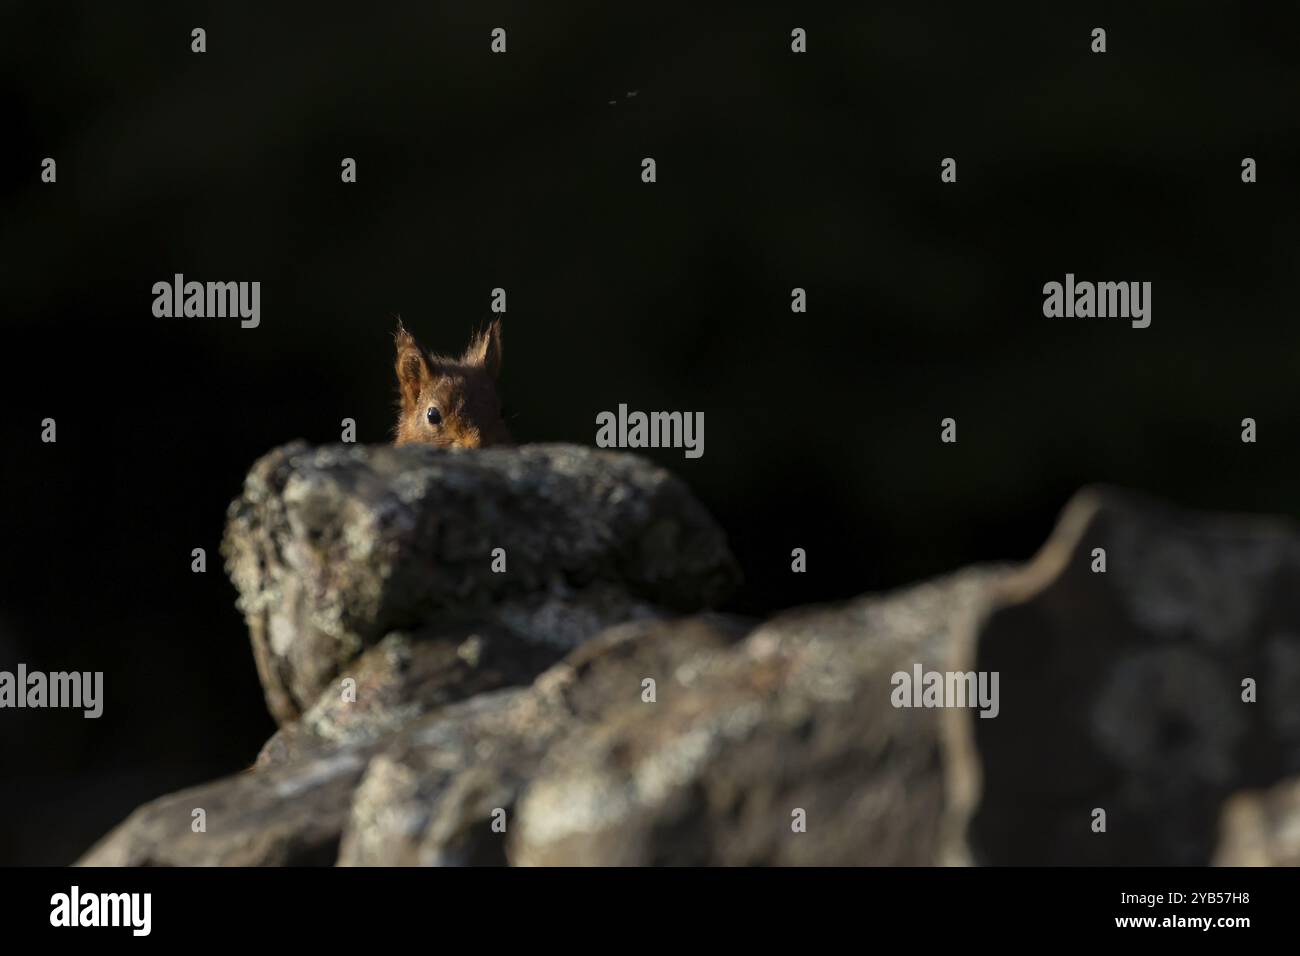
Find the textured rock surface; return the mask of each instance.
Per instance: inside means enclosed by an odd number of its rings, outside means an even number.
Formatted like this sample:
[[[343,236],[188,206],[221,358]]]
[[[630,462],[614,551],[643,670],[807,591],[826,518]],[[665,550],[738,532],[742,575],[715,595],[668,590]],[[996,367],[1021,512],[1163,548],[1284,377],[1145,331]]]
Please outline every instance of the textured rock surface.
[[[427,626],[447,611],[502,621],[538,641],[571,647],[606,625],[662,607],[686,612],[720,603],[738,581],[738,572],[719,528],[680,481],[640,458],[576,447],[542,445],[467,453],[418,447],[307,446],[296,444],[275,450],[253,465],[241,496],[230,506],[223,553],[251,634],[257,664],[272,713],[282,724],[297,718],[347,663],[391,631]],[[492,572],[493,549],[505,548],[509,573]]]
[[[961,833],[975,783],[965,736],[952,711],[898,709],[891,705],[891,674],[914,667],[966,670],[970,637],[998,571],[976,569],[888,596],[787,613],[761,625],[732,649],[660,628],[658,634],[632,635],[627,649],[602,680],[606,693],[593,692],[582,677],[572,695],[587,698],[590,713],[584,725],[549,748],[521,802],[510,854],[512,862],[537,865],[734,864],[930,864],[965,861]],[[657,703],[647,704],[624,690],[642,675],[658,678]],[[792,829],[796,810],[807,818],[806,832]]]
[[[584,738],[623,712],[654,714],[658,704],[642,701],[642,680],[658,675],[660,686],[679,686],[680,673],[722,651],[744,633],[748,625],[739,619],[712,616],[665,622],[639,622],[610,629],[540,677],[532,688],[487,696],[453,707],[416,725],[371,765],[357,795],[339,862],[354,865],[389,864],[445,864],[522,862],[507,848],[520,819],[516,803],[547,755],[561,740]],[[501,810],[507,825],[504,831],[492,827],[494,811]],[[591,793],[583,806],[599,795]]]
[[[501,626],[445,623],[438,631],[390,634],[350,665],[297,721],[279,730],[264,747],[257,763],[258,768],[286,763],[300,756],[342,745],[365,745],[383,738],[424,714],[478,693],[509,686],[525,685],[562,655],[555,647],[524,640]]]
[[[1300,542],[1289,522],[1189,514],[1134,496],[1101,489],[1076,495],[1043,550],[1025,567],[976,566],[914,587],[752,621],[700,610],[721,601],[737,574],[721,533],[680,483],[637,458],[559,447],[463,453],[289,446],[260,460],[231,511],[225,547],[271,707],[282,724],[251,772],[163,798],[143,807],[86,855],[91,864],[596,865],[684,864],[1277,863],[1296,862],[1296,784],[1273,786],[1300,773],[1300,607],[1291,587],[1300,568]],[[896,674],[996,672],[996,716],[982,720],[974,707],[897,707]],[[491,548],[507,548],[508,573],[491,573]],[[192,832],[193,809],[206,809],[206,833]],[[1243,700],[1244,680],[1256,682],[1257,703]],[[1105,810],[1106,832],[1093,832],[1096,809]]]

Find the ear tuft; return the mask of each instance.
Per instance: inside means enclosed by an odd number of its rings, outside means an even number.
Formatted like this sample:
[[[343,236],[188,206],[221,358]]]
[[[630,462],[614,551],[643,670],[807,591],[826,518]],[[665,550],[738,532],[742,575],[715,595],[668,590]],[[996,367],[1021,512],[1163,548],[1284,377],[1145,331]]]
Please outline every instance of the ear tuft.
[[[414,337],[404,326],[399,318],[394,338],[396,358],[395,369],[404,408],[414,406],[418,400],[424,383],[429,374],[427,358],[422,347]]]
[[[486,329],[474,336],[467,349],[463,360],[468,364],[483,367],[493,379],[499,377],[502,358],[502,331],[500,319],[493,319]]]
[[[397,319],[397,325],[394,334],[394,338],[396,347],[399,352],[406,346],[412,345],[416,345],[414,338],[404,325],[400,315]]]

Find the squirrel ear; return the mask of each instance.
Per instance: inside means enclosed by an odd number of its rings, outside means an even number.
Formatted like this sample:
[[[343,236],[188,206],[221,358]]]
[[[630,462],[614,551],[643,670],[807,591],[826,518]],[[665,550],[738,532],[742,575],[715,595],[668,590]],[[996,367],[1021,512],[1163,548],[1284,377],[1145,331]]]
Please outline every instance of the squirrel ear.
[[[493,379],[499,377],[502,358],[502,332],[500,319],[494,319],[485,330],[479,333],[472,339],[464,357],[466,363],[483,367]]]
[[[424,383],[429,374],[427,359],[423,349],[414,337],[405,328],[399,319],[395,337],[396,362],[395,369],[402,400],[404,406],[412,406],[417,402]]]

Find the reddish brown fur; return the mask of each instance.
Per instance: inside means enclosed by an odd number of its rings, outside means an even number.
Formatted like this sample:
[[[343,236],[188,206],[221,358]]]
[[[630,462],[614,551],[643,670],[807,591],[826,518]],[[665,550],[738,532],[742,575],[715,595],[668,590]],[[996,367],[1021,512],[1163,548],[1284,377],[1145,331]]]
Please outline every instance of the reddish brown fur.
[[[395,337],[396,355],[395,367],[400,393],[400,408],[394,441],[396,445],[420,443],[441,447],[474,448],[514,444],[502,418],[496,384],[500,371],[502,348],[500,320],[493,320],[489,327],[473,337],[464,355],[454,358],[428,353],[399,321]],[[435,425],[428,423],[429,407],[438,408],[442,421]]]

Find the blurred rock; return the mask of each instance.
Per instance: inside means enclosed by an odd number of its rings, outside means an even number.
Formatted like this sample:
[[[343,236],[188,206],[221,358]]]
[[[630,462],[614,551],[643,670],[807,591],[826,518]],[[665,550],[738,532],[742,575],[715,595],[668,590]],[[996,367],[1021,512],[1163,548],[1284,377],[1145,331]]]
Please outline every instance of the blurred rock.
[[[788,611],[761,623],[718,613],[679,613],[718,602],[737,575],[719,531],[679,483],[637,459],[558,447],[450,454],[290,446],[259,461],[232,512],[226,547],[271,703],[283,723],[250,772],[147,804],[88,854],[83,863],[430,865],[754,865],[1187,864],[1220,860],[1277,863],[1295,861],[1296,785],[1252,793],[1300,772],[1300,601],[1289,586],[1300,569],[1300,539],[1285,521],[1187,514],[1131,494],[1098,488],[1075,496],[1042,551],[1025,567],[978,566],[892,593]],[[989,678],[990,700],[924,701],[921,674],[940,677],[935,693],[961,688],[960,675]],[[509,574],[490,573],[490,549],[508,547]],[[191,832],[192,808],[208,810],[206,833]],[[1216,828],[1223,803],[1234,793],[1216,850]],[[1243,682],[1255,681],[1258,702],[1243,700]]]
[[[737,619],[711,615],[668,622],[638,622],[611,629],[568,656],[564,663],[547,672],[528,690],[485,695],[448,709],[415,725],[372,763],[356,795],[339,862],[351,865],[460,865],[509,862],[508,838],[520,825],[516,801],[536,775],[543,760],[559,740],[586,737],[624,709],[653,711],[657,705],[642,703],[642,679],[656,674],[664,684],[673,685],[692,667],[705,662],[744,633],[749,624]]]
[[[1225,804],[1214,863],[1221,866],[1300,866],[1300,778],[1292,778],[1264,791],[1247,792],[1235,795]]]
[[[1291,523],[1280,519],[1187,513],[1127,492],[1099,488],[1076,495],[1040,555],[1007,585],[1007,594],[979,637],[978,668],[1000,671],[1005,704],[998,720],[976,721],[976,743],[984,769],[984,795],[970,835],[977,861],[1004,864],[1208,864],[1213,850],[1220,806],[1232,791],[1264,785],[1300,771],[1300,601],[1293,584],[1300,572],[1300,541]],[[1243,680],[1257,682],[1258,703],[1244,702]],[[1096,809],[1105,810],[1106,832],[1092,831]],[[1105,572],[1093,572],[1097,548],[1105,551]]]
[[[790,611],[759,627],[732,649],[660,627],[657,633],[630,635],[625,652],[578,675],[571,696],[586,699],[587,718],[548,749],[520,802],[518,831],[511,837],[510,861],[527,865],[927,865],[965,862],[964,827],[977,782],[962,711],[901,709],[891,705],[891,674],[913,668],[966,670],[974,649],[970,639],[999,570],[975,568],[889,596],[862,598],[841,606]],[[644,676],[657,679],[657,702],[645,703],[635,691]],[[601,693],[588,687],[600,672]]]
[[[84,866],[241,866],[330,865],[337,856],[340,831],[346,819],[352,792],[365,766],[364,754],[342,747],[329,754],[256,773],[245,773],[159,798],[143,806],[91,848],[77,864]],[[203,830],[197,831],[196,809],[204,811]]]

